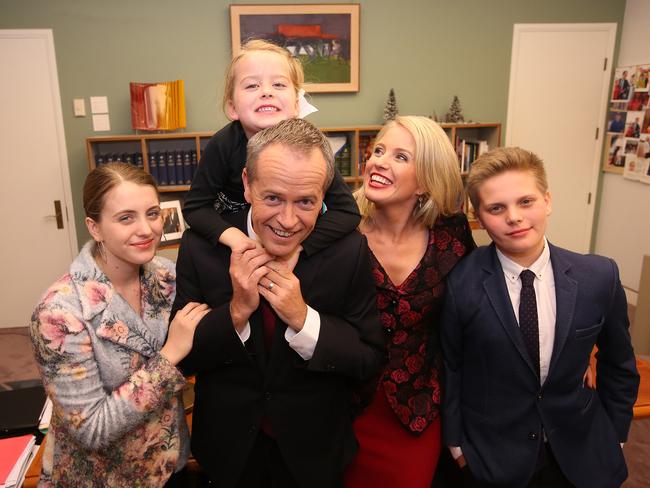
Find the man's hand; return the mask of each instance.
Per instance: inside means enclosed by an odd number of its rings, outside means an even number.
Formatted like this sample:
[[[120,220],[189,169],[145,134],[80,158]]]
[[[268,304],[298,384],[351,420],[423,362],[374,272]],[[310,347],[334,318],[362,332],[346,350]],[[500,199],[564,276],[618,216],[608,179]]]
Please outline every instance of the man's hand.
[[[286,263],[282,263],[277,261],[271,261],[265,266],[270,270],[259,281],[258,288],[259,292],[269,303],[283,322],[296,332],[302,330],[307,314],[307,306],[302,296],[299,280],[288,267]]]
[[[233,293],[230,305],[230,311],[233,323],[238,333],[243,330],[250,316],[259,307],[259,298],[258,287],[261,278],[269,272],[269,268],[265,265],[274,258],[261,248],[252,248],[242,252],[232,251],[229,271],[232,283]]]

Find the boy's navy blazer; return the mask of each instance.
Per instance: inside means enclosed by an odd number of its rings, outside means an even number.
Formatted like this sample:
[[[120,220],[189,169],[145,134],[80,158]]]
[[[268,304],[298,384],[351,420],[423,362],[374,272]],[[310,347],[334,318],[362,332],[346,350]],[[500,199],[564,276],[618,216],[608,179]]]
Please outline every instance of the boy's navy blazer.
[[[509,296],[502,268],[493,244],[474,251],[454,268],[447,281],[447,297],[441,323],[442,344],[445,361],[445,382],[443,417],[443,437],[445,445],[461,447],[473,475],[478,481],[506,486],[525,486],[533,474],[541,442],[547,440],[565,476],[577,487],[618,487],[628,475],[620,444],[626,441],[638,388],[639,376],[628,330],[627,305],[615,261],[601,256],[577,254],[549,244],[555,285],[556,307],[555,340],[547,379],[542,387],[525,347]],[[597,361],[597,389],[583,387],[583,379],[594,346],[598,346]]]
[[[269,422],[287,466],[301,487],[327,488],[339,486],[343,468],[354,456],[358,446],[352,430],[353,410],[350,393],[362,381],[374,376],[384,358],[384,334],[379,323],[375,290],[366,238],[354,231],[320,252],[307,256],[302,253],[294,270],[305,302],[319,312],[321,321],[320,333],[312,359],[306,362],[290,347],[284,336],[286,326],[278,319],[270,352],[265,348],[262,315],[259,309],[250,316],[251,336],[243,345],[233,326],[229,310],[232,288],[229,272],[231,251],[225,246],[216,246],[190,230],[184,233],[177,264],[177,295],[172,310],[172,315],[190,301],[206,303],[213,309],[200,322],[195,332],[192,351],[179,365],[186,374],[196,374],[192,437],[192,453],[218,487],[234,487],[242,473],[263,421]],[[245,233],[247,210],[223,217]]]

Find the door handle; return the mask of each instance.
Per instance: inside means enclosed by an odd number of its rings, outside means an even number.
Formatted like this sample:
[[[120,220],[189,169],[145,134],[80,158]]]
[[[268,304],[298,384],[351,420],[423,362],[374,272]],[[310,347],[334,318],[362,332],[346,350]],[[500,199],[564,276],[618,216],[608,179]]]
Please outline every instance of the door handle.
[[[53,215],[46,215],[45,218],[55,218],[56,220],[57,225],[57,229],[62,229],[64,228],[63,221],[63,217],[61,204],[60,200],[55,200],[54,203],[55,214]]]

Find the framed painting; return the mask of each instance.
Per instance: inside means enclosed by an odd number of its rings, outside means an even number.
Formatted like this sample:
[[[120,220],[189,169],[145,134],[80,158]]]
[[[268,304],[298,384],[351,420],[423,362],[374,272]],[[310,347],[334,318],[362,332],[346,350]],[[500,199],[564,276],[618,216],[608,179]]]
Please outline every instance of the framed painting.
[[[239,53],[242,44],[251,39],[265,39],[284,47],[302,62],[305,74],[305,91],[313,93],[336,92],[359,92],[359,4],[298,4],[294,5],[230,5],[232,50],[234,56]]]

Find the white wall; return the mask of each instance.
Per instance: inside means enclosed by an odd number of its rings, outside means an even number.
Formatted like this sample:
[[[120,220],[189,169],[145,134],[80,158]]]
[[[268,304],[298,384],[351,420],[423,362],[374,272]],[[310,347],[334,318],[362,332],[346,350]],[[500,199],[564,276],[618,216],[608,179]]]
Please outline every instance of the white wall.
[[[621,273],[621,279],[631,303],[636,304],[644,253],[650,255],[650,185],[624,179],[621,175],[606,173],[603,177],[600,208],[595,246],[595,253],[612,257],[618,263]],[[641,64],[650,64],[650,0],[627,0],[618,61],[617,66]]]

